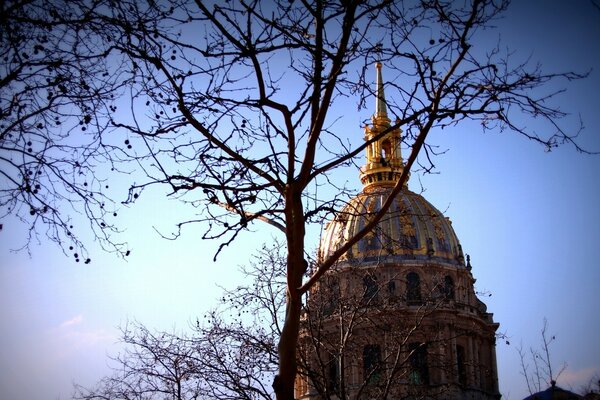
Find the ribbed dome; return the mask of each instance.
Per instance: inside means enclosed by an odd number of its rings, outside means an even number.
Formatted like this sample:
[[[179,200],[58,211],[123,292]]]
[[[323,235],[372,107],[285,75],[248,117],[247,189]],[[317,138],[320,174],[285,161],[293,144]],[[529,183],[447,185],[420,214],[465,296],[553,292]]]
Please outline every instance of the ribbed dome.
[[[421,196],[404,188],[394,202],[375,230],[359,241],[340,260],[368,262],[372,261],[397,262],[412,260],[434,260],[459,266],[464,266],[464,259],[461,247],[449,220],[439,211]],[[392,188],[383,186],[366,189],[355,197],[336,215],[335,219],[327,224],[321,239],[319,255],[323,259],[334,251],[365,226],[371,217],[380,210]]]

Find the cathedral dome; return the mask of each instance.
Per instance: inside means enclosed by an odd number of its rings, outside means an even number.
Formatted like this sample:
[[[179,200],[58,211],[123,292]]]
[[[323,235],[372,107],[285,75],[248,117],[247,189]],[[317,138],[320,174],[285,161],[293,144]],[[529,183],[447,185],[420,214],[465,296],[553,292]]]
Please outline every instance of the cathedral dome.
[[[405,183],[402,189],[376,227],[347,251],[339,260],[367,262],[400,262],[406,260],[436,261],[464,267],[464,259],[460,245],[450,221],[438,210],[420,195],[410,191]],[[363,191],[348,202],[345,206],[325,228],[321,239],[319,255],[321,259],[325,259],[363,229],[380,210],[391,192],[402,176],[404,169],[401,151],[402,136],[399,128],[391,125],[387,112],[381,69],[381,64],[377,63],[377,77],[376,106],[371,125],[365,126],[366,156],[366,163],[360,170],[360,179],[363,185]]]
[[[462,250],[450,220],[420,195],[409,190],[405,187],[396,198],[376,228],[355,244],[342,256],[341,260],[367,262],[385,260],[385,262],[399,262],[413,260],[434,261],[464,266]],[[381,208],[392,189],[390,186],[375,186],[364,190],[350,201],[325,228],[320,242],[320,258],[325,258],[336,250],[350,238],[360,231]]]
[[[387,113],[380,63],[377,63],[376,107],[370,123],[364,127],[365,161],[358,172],[363,189],[334,213],[334,218],[323,227],[314,277],[319,278],[307,294],[297,350],[303,373],[297,376],[296,399],[319,400],[337,395],[344,398],[432,398],[486,400],[499,400],[495,348],[497,324],[475,292],[469,257],[465,258],[451,221],[421,195],[409,190],[407,183],[412,162],[404,163],[401,148],[405,141],[398,121],[392,125]]]

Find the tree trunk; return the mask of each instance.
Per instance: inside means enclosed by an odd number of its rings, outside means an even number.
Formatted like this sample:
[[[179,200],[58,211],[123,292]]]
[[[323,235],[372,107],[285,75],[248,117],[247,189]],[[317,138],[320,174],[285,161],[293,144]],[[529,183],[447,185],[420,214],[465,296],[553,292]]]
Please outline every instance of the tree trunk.
[[[302,293],[299,289],[302,285],[302,280],[307,268],[307,264],[304,258],[304,236],[305,232],[303,208],[301,198],[301,191],[288,187],[286,195],[286,231],[288,251],[287,262],[287,296],[286,315],[278,346],[279,362],[279,373],[275,378],[273,384],[277,400],[294,400],[294,386],[297,367],[296,350],[298,341],[302,303]]]

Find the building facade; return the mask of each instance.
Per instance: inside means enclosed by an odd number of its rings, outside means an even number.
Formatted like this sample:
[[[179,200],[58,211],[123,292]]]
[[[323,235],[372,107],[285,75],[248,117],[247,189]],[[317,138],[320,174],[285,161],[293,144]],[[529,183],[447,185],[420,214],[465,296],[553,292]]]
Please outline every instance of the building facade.
[[[470,260],[464,255],[450,220],[420,195],[411,191],[405,186],[376,227],[365,237],[351,247],[311,291],[308,297],[298,353],[300,369],[296,385],[296,399],[410,399],[425,398],[490,400],[499,398],[495,352],[495,338],[498,325],[476,295]],[[363,188],[327,225],[322,236],[318,256],[323,260],[369,223],[382,207],[405,168],[401,153],[401,130],[393,129],[387,113],[381,69],[377,63],[376,109],[370,125],[365,128],[366,162],[359,172]]]

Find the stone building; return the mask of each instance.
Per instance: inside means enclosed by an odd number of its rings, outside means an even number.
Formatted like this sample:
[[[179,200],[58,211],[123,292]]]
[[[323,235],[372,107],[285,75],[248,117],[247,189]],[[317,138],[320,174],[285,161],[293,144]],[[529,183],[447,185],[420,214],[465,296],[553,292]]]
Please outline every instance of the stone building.
[[[377,226],[364,238],[351,247],[311,291],[308,297],[299,348],[300,370],[296,384],[296,399],[409,399],[424,398],[489,400],[499,398],[495,350],[495,333],[498,327],[483,302],[476,297],[469,256],[465,258],[451,221],[420,195],[411,191],[405,186]],[[367,146],[365,165],[359,170],[363,190],[347,203],[326,226],[320,242],[319,257],[327,257],[367,224],[381,208],[404,169],[401,151],[401,130],[392,129],[386,106],[380,63],[377,63],[376,107],[370,126],[365,127],[365,140],[372,140],[385,131],[390,130]]]

